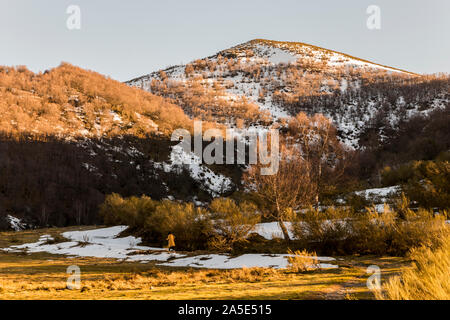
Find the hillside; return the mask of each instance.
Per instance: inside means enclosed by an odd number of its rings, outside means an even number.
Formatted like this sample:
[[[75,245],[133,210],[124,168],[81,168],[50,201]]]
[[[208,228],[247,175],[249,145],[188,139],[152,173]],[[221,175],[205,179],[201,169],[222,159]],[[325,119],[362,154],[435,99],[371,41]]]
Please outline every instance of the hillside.
[[[180,167],[173,164],[174,158],[170,136],[173,130],[180,127],[190,129],[192,124],[181,108],[165,99],[107,78],[97,73],[64,63],[56,68],[37,75],[23,67],[0,67],[0,166],[0,227],[8,227],[7,221],[1,217],[13,216],[23,218],[32,225],[64,225],[96,223],[98,207],[105,195],[114,192],[129,196],[147,194],[156,199],[172,198],[207,201],[215,194],[227,190],[232,184],[231,179],[214,172],[202,164]]]
[[[263,126],[304,111],[309,114],[322,113],[331,118],[338,130],[341,140],[350,147],[359,149],[364,143],[360,141],[367,133],[368,128],[376,129],[382,139],[387,136],[389,131],[397,128],[398,124],[415,116],[426,116],[434,110],[447,108],[449,100],[449,77],[444,75],[423,76],[399,69],[382,65],[334,51],[302,43],[273,41],[256,39],[219,52],[212,56],[194,61],[185,65],[174,66],[128,81],[128,84],[170,99],[182,107],[188,115],[229,124],[233,126]]]
[[[60,226],[97,223],[98,206],[108,194],[117,193],[125,197],[147,195],[155,199],[177,199],[201,204],[221,195],[229,195],[241,186],[242,165],[207,165],[198,162],[193,153],[187,154],[170,141],[171,132],[178,128],[192,129],[194,119],[206,120],[203,129],[213,126],[264,129],[275,123],[283,127],[288,124],[287,118],[303,111],[310,115],[322,113],[332,119],[341,141],[347,145],[346,156],[349,162],[342,179],[346,185],[333,187],[334,193],[369,185],[380,186],[380,170],[387,165],[395,167],[413,160],[432,160],[450,149],[449,124],[449,77],[444,75],[423,76],[370,62],[337,52],[305,44],[258,40],[248,42],[182,66],[175,66],[132,80],[125,84],[66,63],[37,75],[23,67],[0,67],[0,217],[0,228],[8,227],[14,217],[27,218],[21,222],[42,226],[53,225]],[[176,159],[191,159],[190,163],[179,166]]]
[[[167,135],[182,124],[190,123],[188,119],[179,107],[169,103],[163,98],[137,90],[130,89],[119,82],[108,79],[98,73],[87,71],[63,62],[59,67],[36,75],[23,67],[0,67],[0,109],[3,115],[0,124],[2,132],[17,134],[27,131],[38,134],[46,134],[64,137],[109,137],[126,134],[141,135]]]

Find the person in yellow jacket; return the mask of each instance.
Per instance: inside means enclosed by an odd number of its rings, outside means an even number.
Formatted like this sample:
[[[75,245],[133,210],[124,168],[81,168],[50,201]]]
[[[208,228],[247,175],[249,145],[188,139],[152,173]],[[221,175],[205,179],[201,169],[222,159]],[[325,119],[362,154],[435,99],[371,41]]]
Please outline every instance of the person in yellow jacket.
[[[168,241],[168,250],[171,251],[175,251],[175,237],[170,231],[166,240]]]

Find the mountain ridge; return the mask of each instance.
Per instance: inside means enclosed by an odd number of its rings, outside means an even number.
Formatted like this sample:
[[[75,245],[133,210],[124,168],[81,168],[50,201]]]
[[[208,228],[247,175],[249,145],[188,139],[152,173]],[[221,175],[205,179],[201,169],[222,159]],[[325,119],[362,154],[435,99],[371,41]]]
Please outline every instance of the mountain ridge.
[[[303,46],[332,53],[334,53],[345,56],[351,59],[359,60],[359,61],[382,67],[392,69],[401,72],[417,76],[420,76],[420,74],[410,71],[399,68],[386,65],[369,60],[362,58],[357,57],[343,52],[330,49],[324,47],[318,46],[303,42],[293,41],[287,41],[273,40],[261,38],[256,38],[245,42],[241,43],[231,47],[227,49],[220,50],[215,54],[205,57],[208,58],[212,58],[219,54],[250,44],[259,43],[267,44],[271,44],[292,45]],[[124,83],[130,83],[141,79],[147,75],[143,75],[124,81]],[[178,66],[181,65],[174,65],[167,68],[166,69]]]
[[[179,106],[192,118],[215,121],[232,126],[265,126],[269,123],[293,116],[302,110],[311,115],[315,113],[323,113],[332,119],[340,132],[342,140],[351,147],[359,147],[359,136],[372,120],[376,119],[379,113],[386,109],[384,120],[394,126],[403,118],[427,110],[443,106],[447,101],[444,89],[432,101],[428,101],[427,92],[421,92],[419,100],[415,102],[409,87],[431,82],[433,77],[421,75],[400,69],[385,66],[335,51],[299,42],[292,42],[255,39],[220,51],[208,57],[195,60],[185,65],[178,65],[150,73],[125,83],[170,99]],[[404,105],[403,100],[406,95],[411,96]],[[399,102],[392,101],[395,95]],[[353,119],[353,113],[357,118]]]

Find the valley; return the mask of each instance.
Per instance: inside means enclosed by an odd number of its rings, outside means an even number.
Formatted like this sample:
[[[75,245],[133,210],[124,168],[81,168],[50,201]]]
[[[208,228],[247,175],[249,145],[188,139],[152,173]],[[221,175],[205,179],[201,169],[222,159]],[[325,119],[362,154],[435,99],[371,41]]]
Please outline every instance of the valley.
[[[450,175],[450,136],[449,125],[450,77],[446,74],[422,75],[305,43],[254,39],[188,63],[150,72],[124,83],[65,62],[52,69],[34,73],[24,66],[0,67],[0,284],[0,299],[435,299],[448,298]],[[376,292],[369,289],[367,267],[374,265],[382,269],[382,286]],[[82,287],[71,291],[66,285],[68,266],[80,267]],[[443,286],[425,283],[431,273]],[[412,290],[420,277],[426,290]],[[439,268],[425,261],[443,262]]]
[[[368,276],[366,272],[367,266],[375,264],[383,267],[383,280],[399,273],[401,269],[408,265],[408,261],[403,258],[351,257],[339,257],[340,269],[324,269],[299,275],[289,271],[251,267],[242,269],[222,270],[218,269],[208,270],[189,267],[172,267],[162,266],[156,261],[150,261],[144,264],[139,262],[108,258],[73,256],[69,259],[65,256],[43,252],[17,254],[0,251],[0,299],[156,299],[160,300],[177,299],[269,299],[373,299],[374,295],[365,285]],[[56,238],[64,232],[92,230],[94,227],[72,227],[60,229],[46,229],[34,231],[25,231],[18,233],[0,233],[0,248],[36,241],[43,235],[48,234]],[[81,270],[81,288],[77,290],[68,290],[66,284],[69,275],[66,271],[70,265],[78,265]]]

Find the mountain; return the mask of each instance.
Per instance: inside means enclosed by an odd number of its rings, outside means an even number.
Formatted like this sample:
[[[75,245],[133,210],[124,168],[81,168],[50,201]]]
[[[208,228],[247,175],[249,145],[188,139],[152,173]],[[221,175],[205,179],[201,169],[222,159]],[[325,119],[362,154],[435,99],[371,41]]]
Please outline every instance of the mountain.
[[[345,181],[377,184],[381,169],[386,165],[395,166],[413,160],[429,160],[450,149],[449,124],[449,77],[445,75],[420,75],[367,61],[329,50],[305,44],[259,40],[254,40],[182,66],[175,66],[123,83],[66,63],[42,73],[34,73],[23,67],[0,67],[0,225],[0,229],[21,218],[21,225],[56,226],[98,223],[98,208],[107,194],[118,193],[124,197],[146,195],[158,200],[168,198],[203,204],[218,196],[227,196],[240,188],[243,165],[209,165],[198,161],[193,153],[185,152],[171,140],[172,131],[181,128],[192,131],[194,118],[205,120],[203,128],[228,126],[264,130],[275,124],[285,133],[289,117],[305,111],[309,116],[321,112],[332,119],[340,137],[353,161],[345,174]],[[182,165],[177,162],[179,158],[194,160]]]
[[[434,110],[447,108],[449,100],[449,77],[444,75],[424,76],[400,69],[382,65],[338,52],[302,43],[255,39],[228,49],[223,50],[212,56],[194,61],[185,65],[173,66],[126,82],[129,86],[134,86],[167,98],[182,107],[189,116],[222,123],[232,126],[266,126],[275,121],[280,122],[285,118],[303,111],[309,114],[322,113],[332,119],[343,142],[354,149],[364,148],[368,133],[376,129],[378,137],[383,140],[402,122],[415,116],[426,116]]]

